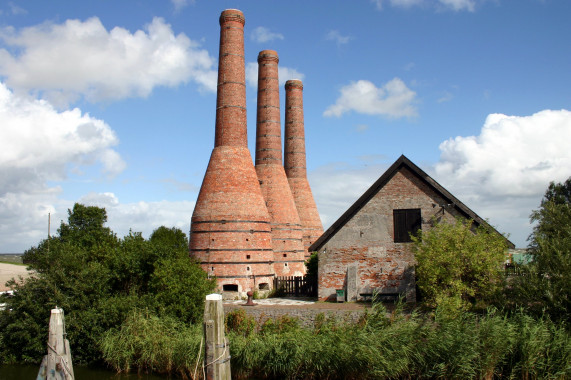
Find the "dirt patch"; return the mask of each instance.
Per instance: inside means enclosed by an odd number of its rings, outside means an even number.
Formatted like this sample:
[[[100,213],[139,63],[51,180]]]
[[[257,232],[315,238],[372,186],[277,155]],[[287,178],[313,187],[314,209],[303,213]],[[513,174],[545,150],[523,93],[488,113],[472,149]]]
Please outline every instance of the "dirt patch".
[[[17,265],[2,263],[0,263],[0,291],[10,290],[4,284],[9,280],[13,278],[18,279],[19,276],[26,278],[30,276],[30,272],[26,269],[27,267],[23,265]]]

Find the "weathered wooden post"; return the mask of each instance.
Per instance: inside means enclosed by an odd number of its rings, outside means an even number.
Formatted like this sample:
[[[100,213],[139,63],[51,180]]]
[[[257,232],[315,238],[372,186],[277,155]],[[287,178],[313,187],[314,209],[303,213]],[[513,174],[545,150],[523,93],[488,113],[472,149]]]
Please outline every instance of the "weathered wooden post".
[[[69,341],[65,337],[65,325],[63,309],[57,307],[51,311],[48,340],[48,354],[43,359],[37,378],[37,380],[74,380],[74,375]]]
[[[211,294],[206,296],[204,319],[205,357],[204,362],[206,377],[207,380],[231,380],[230,358],[229,343],[225,337],[224,326],[224,313],[222,303],[222,296],[219,294]]]

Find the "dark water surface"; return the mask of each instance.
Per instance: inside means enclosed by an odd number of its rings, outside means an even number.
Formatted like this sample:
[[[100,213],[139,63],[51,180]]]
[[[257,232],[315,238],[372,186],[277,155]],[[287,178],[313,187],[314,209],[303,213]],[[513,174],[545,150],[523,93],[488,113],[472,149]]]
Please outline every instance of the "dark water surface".
[[[164,380],[168,378],[154,375],[147,375],[143,374],[139,375],[135,374],[116,374],[115,372],[98,369],[94,369],[78,366],[74,366],[74,372],[76,380]],[[24,365],[0,365],[0,380],[36,380],[40,366]]]

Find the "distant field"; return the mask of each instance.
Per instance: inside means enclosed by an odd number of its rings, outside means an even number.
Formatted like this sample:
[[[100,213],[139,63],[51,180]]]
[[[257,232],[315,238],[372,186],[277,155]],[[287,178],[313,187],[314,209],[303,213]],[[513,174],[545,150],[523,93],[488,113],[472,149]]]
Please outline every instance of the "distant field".
[[[0,262],[18,264],[22,264],[22,254],[0,254]]]

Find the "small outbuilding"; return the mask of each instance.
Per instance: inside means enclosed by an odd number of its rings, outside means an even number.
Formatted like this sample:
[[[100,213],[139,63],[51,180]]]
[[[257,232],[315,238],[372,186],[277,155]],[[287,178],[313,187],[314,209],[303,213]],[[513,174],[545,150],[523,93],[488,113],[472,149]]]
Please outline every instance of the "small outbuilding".
[[[336,300],[338,290],[344,290],[346,301],[355,301],[367,298],[374,294],[394,298],[401,295],[408,301],[416,300],[415,271],[415,264],[410,235],[420,230],[430,229],[434,222],[445,221],[453,221],[459,217],[473,220],[476,225],[488,223],[466,206],[406,157],[402,155],[321,237],[310,246],[309,251],[318,253],[319,258],[318,281],[318,296],[320,300]],[[512,242],[508,241],[508,247],[515,248]]]

